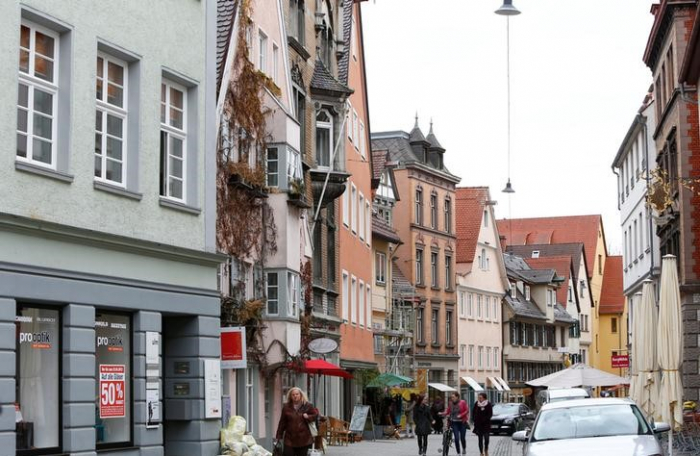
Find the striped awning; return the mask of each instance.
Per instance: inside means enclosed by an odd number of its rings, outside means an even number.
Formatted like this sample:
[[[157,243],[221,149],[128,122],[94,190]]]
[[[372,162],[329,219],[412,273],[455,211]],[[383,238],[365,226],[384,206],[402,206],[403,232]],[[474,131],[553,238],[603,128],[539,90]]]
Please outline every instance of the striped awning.
[[[507,391],[511,391],[511,390],[506,381],[501,377],[495,377],[496,380],[500,382],[503,387],[504,390]]]
[[[481,392],[485,390],[480,386],[478,382],[477,382],[472,378],[468,376],[463,376],[465,377],[461,377],[462,381],[468,384],[473,390],[477,392]]]
[[[428,383],[428,386],[438,390],[438,391],[445,392],[456,392],[457,390],[447,385],[440,383]]]
[[[503,388],[502,386],[498,380],[494,377],[487,377],[493,387],[494,387],[499,391],[501,392],[505,390]]]

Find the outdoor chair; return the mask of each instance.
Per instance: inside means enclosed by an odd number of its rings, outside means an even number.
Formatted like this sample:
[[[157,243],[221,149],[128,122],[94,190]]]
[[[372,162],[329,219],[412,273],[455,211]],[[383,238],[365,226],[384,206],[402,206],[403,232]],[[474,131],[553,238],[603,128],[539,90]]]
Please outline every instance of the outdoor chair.
[[[350,440],[350,436],[349,423],[343,420],[336,418],[332,417],[328,417],[329,429],[329,437],[328,441],[330,445],[347,445]]]

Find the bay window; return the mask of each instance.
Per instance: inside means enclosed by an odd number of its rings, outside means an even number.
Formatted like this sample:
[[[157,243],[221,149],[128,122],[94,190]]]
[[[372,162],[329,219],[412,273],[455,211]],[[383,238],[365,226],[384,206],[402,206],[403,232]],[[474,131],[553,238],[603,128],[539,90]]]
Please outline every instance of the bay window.
[[[316,158],[317,166],[327,168],[331,166],[331,156],[333,148],[333,119],[329,111],[325,109],[321,109],[316,116]]]

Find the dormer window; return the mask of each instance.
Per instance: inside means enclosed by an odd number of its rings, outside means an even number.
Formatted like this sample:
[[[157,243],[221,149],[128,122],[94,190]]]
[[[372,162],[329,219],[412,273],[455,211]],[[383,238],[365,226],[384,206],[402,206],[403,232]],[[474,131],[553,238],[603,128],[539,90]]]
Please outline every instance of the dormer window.
[[[525,293],[525,299],[528,301],[530,301],[530,289],[529,285],[525,285],[524,287]]]
[[[517,296],[517,288],[515,283],[511,282],[510,285],[510,292],[511,298],[516,298]]]
[[[540,257],[540,251],[538,250],[533,250],[532,253],[532,258],[534,258],[535,259]]]

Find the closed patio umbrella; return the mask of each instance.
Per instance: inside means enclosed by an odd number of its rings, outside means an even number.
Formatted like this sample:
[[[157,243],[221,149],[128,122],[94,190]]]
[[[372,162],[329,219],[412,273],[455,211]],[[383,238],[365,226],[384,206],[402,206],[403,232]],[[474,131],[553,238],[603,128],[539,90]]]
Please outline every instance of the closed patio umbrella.
[[[640,343],[639,339],[640,331],[639,327],[641,322],[639,314],[641,303],[641,293],[636,293],[630,303],[631,327],[631,336],[630,343],[631,347],[630,372],[630,378],[629,397],[635,401],[638,405],[641,404],[641,396],[639,393],[639,386],[640,378],[638,374],[639,373],[638,348]]]
[[[671,426],[671,434],[669,440],[669,456],[672,452],[673,430],[680,430],[682,423],[682,396],[683,392],[680,372],[682,360],[682,336],[680,295],[676,265],[676,257],[672,255],[663,256],[660,289],[659,312],[659,322],[657,336],[657,350],[658,362],[661,372],[659,399],[662,420]]]
[[[639,396],[638,404],[649,418],[658,417],[659,409],[655,406],[658,404],[659,376],[657,358],[657,327],[658,317],[655,302],[654,286],[652,280],[644,280],[641,302],[636,314],[639,318],[638,328],[639,332],[637,352],[637,364],[639,375],[639,390],[635,393]]]

